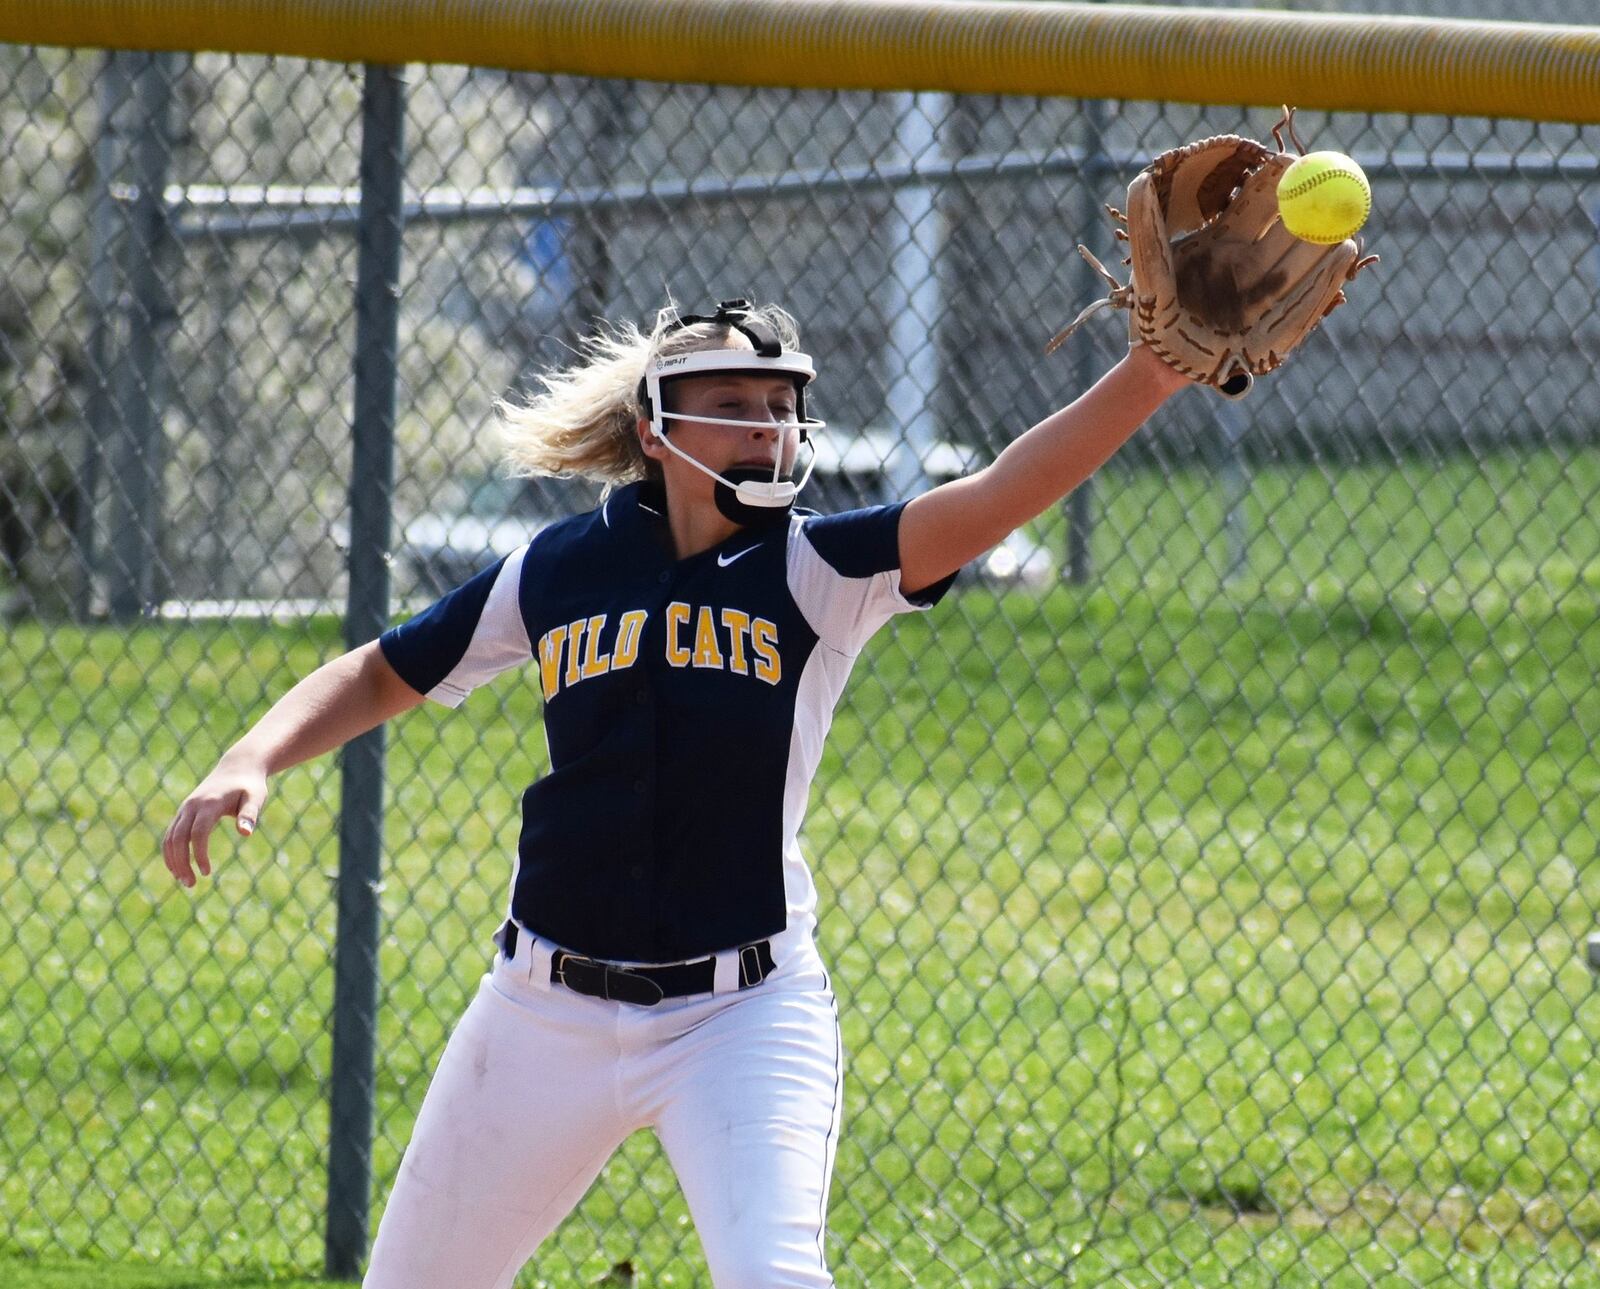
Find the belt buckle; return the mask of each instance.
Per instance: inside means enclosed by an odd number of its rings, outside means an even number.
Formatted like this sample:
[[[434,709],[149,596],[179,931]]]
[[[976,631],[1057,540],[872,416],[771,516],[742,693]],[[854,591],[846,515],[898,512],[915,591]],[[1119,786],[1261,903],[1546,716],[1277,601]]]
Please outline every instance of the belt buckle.
[[[741,978],[740,988],[752,987],[763,982],[765,975],[761,962],[758,946],[749,944],[739,951],[739,962]]]

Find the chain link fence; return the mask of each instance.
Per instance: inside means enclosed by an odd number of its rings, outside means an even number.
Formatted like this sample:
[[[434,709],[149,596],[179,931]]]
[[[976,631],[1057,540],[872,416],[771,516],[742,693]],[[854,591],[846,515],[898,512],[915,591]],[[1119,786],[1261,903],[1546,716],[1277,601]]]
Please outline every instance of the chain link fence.
[[[840,1284],[1599,1283],[1600,1005],[1582,951],[1600,905],[1594,807],[1600,710],[1599,128],[1517,121],[1304,112],[1306,143],[1354,153],[1374,180],[1367,248],[1384,257],[1303,351],[1238,406],[1194,390],[1173,401],[1064,507],[968,574],[935,614],[886,629],[864,657],[836,721],[802,838],[816,874],[847,1049],[845,1125],[832,1194],[829,1255]],[[285,58],[81,53],[0,46],[1,535],[7,632],[0,648],[0,928],[0,1251],[308,1270],[322,1261],[340,761],[330,756],[280,776],[253,839],[216,836],[217,879],[188,896],[165,878],[158,839],[175,806],[272,699],[344,646],[361,71]],[[1042,343],[1098,289],[1072,248],[1115,254],[1103,209],[1154,152],[1208,132],[1267,137],[1278,112],[1152,103],[716,88],[413,67],[408,73],[391,574],[398,619],[596,492],[582,484],[514,485],[495,473],[491,401],[559,362],[596,315],[646,320],[669,294],[691,308],[736,294],[781,301],[799,318],[837,458],[814,485],[825,508],[889,499],[937,482],[945,459],[973,466],[1090,383],[1126,344],[1116,326],[1092,327],[1048,361]],[[544,769],[536,683],[508,675],[458,713],[420,709],[388,731],[373,1180],[381,1206],[443,1042],[489,960],[514,855],[517,794]],[[652,1137],[632,1138],[519,1284],[703,1284],[705,1268],[682,1199]]]

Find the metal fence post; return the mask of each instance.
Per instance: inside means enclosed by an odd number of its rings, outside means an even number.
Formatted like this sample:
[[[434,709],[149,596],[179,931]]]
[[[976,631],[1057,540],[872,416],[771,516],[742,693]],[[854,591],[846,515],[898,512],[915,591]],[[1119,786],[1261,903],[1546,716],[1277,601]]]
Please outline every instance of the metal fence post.
[[[352,649],[375,638],[387,624],[398,316],[398,286],[403,226],[401,191],[404,163],[402,67],[369,64],[365,69],[356,299],[356,334],[350,554],[345,644]],[[381,726],[347,744],[343,753],[325,1270],[332,1278],[356,1279],[367,1248],[373,1136],[384,749],[384,730]]]
[[[1223,525],[1226,543],[1225,582],[1232,584],[1247,567],[1248,553],[1242,508],[1249,490],[1249,478],[1242,457],[1241,442],[1249,426],[1249,419],[1239,402],[1212,396],[1213,410],[1219,432],[1216,440],[1221,456],[1217,471],[1224,491],[1224,510]]]
[[[574,220],[571,242],[575,273],[567,333],[568,345],[576,346],[605,319],[611,298],[623,284],[626,267],[614,263],[614,229],[619,219],[626,219],[626,213],[600,202]],[[632,127],[637,92],[630,82],[605,80],[594,85],[586,125],[586,165],[591,166],[595,193],[602,198],[615,188]]]
[[[900,433],[905,446],[887,464],[893,496],[906,499],[929,486],[925,468],[938,435],[934,402],[939,376],[937,326],[943,312],[939,265],[944,248],[944,220],[931,179],[894,189],[891,214],[886,222],[891,268],[885,288],[889,341],[883,358],[894,367],[885,372],[885,408],[891,429]],[[939,131],[949,110],[947,94],[910,93],[895,96],[895,138],[907,166],[918,168],[938,162]]]
[[[1082,166],[1079,172],[1080,202],[1079,227],[1087,230],[1101,226],[1102,219],[1097,187],[1102,171],[1110,174],[1111,159],[1104,154],[1103,135],[1106,106],[1102,100],[1087,100],[1083,105],[1085,125]],[[1086,585],[1091,575],[1091,550],[1094,478],[1090,477],[1079,485],[1063,503],[1067,510],[1067,579],[1074,585]],[[1075,387],[1081,394],[1095,382],[1098,357],[1091,336],[1084,336],[1076,346],[1074,364]],[[1085,300],[1102,292],[1104,286],[1086,263],[1079,261],[1076,277],[1086,285],[1076,296]],[[1119,253],[1107,261],[1116,269]]]
[[[137,617],[164,595],[160,573],[160,534],[165,503],[162,495],[163,439],[163,347],[174,315],[167,268],[172,246],[164,193],[171,162],[171,102],[178,57],[164,53],[134,54],[135,134],[130,150],[135,191],[123,253],[127,287],[125,361],[118,364],[120,416],[111,418],[117,426],[112,447],[111,475],[115,490],[109,551],[116,553],[109,596],[112,617],[123,622]]]
[[[104,475],[104,455],[112,437],[116,379],[114,367],[119,360],[116,344],[117,253],[121,237],[121,215],[112,196],[112,184],[124,168],[125,145],[122,133],[130,87],[130,60],[137,56],[123,51],[106,51],[98,85],[99,127],[93,146],[94,172],[89,224],[88,312],[87,347],[91,371],[86,420],[88,428],[80,464],[80,490],[85,502],[79,509],[74,537],[82,574],[75,593],[74,616],[80,622],[89,622],[96,610],[97,570],[97,504]]]

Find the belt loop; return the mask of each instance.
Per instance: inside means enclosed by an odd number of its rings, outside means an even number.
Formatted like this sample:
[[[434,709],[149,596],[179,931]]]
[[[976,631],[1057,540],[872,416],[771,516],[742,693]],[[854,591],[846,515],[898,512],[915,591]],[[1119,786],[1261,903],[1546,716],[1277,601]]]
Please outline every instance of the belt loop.
[[[548,992],[552,987],[551,974],[555,947],[543,938],[524,932],[523,937],[527,944],[526,978],[529,983]]]
[[[497,949],[495,966],[513,976],[522,974],[518,964],[519,953],[526,962],[526,953],[525,944],[531,938],[509,917],[494,934],[493,939]]]
[[[502,969],[522,983],[536,984],[548,989],[551,946],[509,918],[493,938],[502,952],[498,955],[505,960]],[[508,944],[512,951],[509,955],[504,952]]]
[[[740,975],[739,954],[738,950],[724,950],[714,954],[714,975],[713,993],[718,994],[736,992],[740,987]]]

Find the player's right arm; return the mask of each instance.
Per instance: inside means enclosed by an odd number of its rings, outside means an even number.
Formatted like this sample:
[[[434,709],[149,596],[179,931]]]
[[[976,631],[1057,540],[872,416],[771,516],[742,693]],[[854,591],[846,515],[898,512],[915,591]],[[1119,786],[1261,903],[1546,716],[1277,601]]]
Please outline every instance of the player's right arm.
[[[209,876],[208,836],[221,818],[237,815],[241,834],[252,831],[266,796],[267,777],[337,747],[431,697],[448,708],[458,706],[474,688],[509,667],[531,660],[532,652],[520,604],[522,570],[528,545],[498,560],[411,619],[387,630],[377,639],[326,664],[292,687],[225,756],[182,805],[162,840],[167,869],[185,886],[194,886],[196,866],[201,876]]]
[[[225,754],[204,781],[183,802],[163,837],[162,849],[167,868],[180,883],[193,887],[196,867],[201,875],[210,875],[209,835],[222,817],[237,816],[241,834],[250,834],[266,797],[267,777],[336,748],[426,700],[393,669],[375,640],[325,664],[297,683]]]

